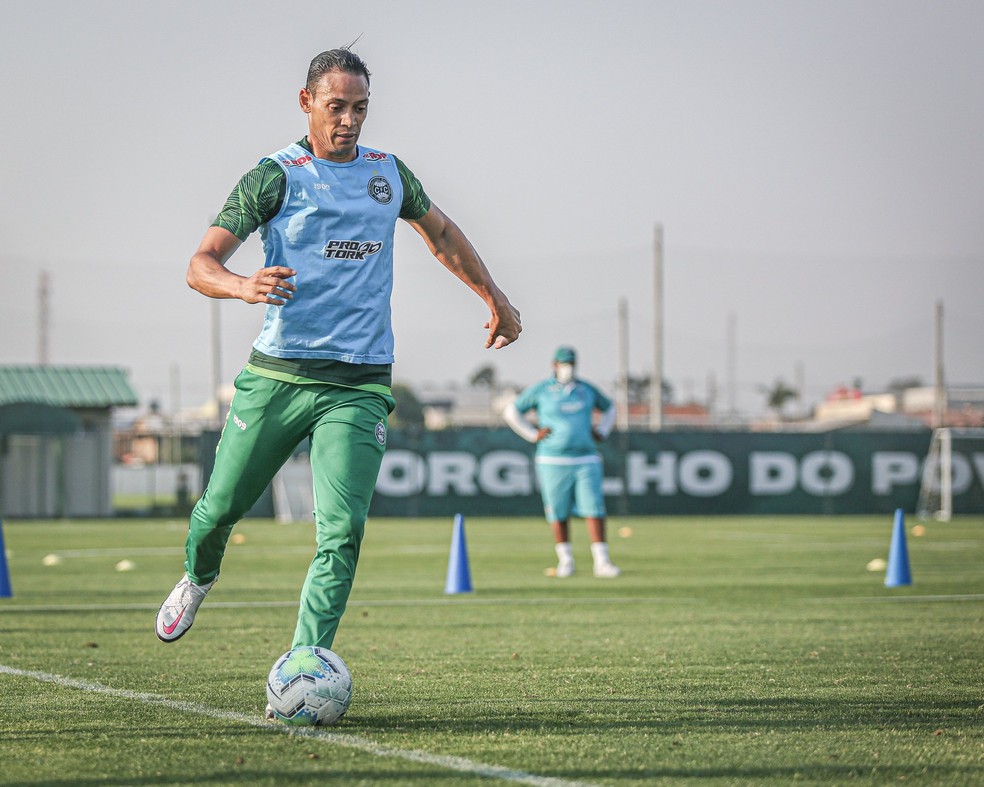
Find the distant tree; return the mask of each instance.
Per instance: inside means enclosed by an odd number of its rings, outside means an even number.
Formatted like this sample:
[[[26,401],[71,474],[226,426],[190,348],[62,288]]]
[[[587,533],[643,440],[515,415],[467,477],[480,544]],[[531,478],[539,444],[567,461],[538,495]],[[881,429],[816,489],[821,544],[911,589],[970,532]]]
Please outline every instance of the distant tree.
[[[469,386],[477,388],[485,388],[495,390],[497,386],[497,374],[494,366],[490,365],[485,365],[477,370],[471,377],[469,381]]]
[[[774,411],[780,420],[785,417],[784,409],[787,403],[791,400],[799,399],[800,393],[796,389],[792,388],[780,379],[771,387],[763,386],[762,390],[766,397],[766,403],[769,408]]]
[[[661,399],[664,404],[669,404],[673,402],[675,393],[672,385],[668,380],[663,380],[661,387]]]
[[[398,383],[392,386],[392,394],[396,402],[396,407],[390,418],[390,425],[404,429],[422,429],[425,424],[423,406],[410,386]]]
[[[651,376],[634,377],[629,374],[628,381],[628,399],[630,404],[643,404],[649,402],[650,392]],[[662,403],[667,404],[672,403],[674,396],[674,391],[671,383],[663,379],[662,384]]]

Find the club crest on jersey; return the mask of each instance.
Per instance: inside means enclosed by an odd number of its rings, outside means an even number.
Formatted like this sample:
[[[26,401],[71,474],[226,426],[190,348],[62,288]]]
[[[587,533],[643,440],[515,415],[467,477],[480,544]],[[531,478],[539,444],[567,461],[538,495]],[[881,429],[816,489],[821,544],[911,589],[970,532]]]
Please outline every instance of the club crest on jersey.
[[[369,196],[379,203],[384,205],[390,203],[393,197],[393,193],[390,184],[386,178],[382,176],[377,176],[370,179],[368,186],[368,192]]]
[[[324,249],[324,259],[363,260],[379,252],[382,247],[382,242],[372,241],[361,242],[352,240],[330,240]]]
[[[386,427],[381,421],[376,424],[374,432],[375,434],[375,438],[380,445],[385,445],[386,441]]]

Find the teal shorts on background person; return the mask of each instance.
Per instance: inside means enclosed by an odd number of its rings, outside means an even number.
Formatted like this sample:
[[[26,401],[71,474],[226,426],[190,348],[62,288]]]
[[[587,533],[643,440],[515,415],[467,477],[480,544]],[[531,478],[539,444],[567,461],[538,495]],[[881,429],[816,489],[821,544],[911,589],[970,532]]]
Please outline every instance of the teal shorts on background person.
[[[547,521],[566,521],[573,515],[585,518],[601,518],[606,516],[606,512],[602,486],[603,472],[600,457],[586,457],[575,462],[569,460],[562,463],[546,462],[539,458],[534,463]]]

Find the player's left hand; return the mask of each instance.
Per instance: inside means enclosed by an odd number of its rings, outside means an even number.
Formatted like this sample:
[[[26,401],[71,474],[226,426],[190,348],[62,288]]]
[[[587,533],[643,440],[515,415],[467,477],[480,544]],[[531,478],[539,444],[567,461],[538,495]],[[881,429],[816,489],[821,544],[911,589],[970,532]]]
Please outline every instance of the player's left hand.
[[[483,326],[490,331],[485,343],[485,348],[501,349],[517,340],[522,329],[519,311],[507,302],[506,307],[501,312],[495,311],[490,319]]]

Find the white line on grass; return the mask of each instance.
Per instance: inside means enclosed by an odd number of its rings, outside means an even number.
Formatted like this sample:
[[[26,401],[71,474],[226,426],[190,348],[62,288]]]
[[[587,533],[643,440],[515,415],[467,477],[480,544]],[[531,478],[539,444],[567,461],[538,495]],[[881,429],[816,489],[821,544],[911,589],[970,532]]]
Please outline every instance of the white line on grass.
[[[541,776],[497,766],[480,763],[461,757],[431,754],[425,751],[397,748],[378,744],[364,738],[315,727],[293,727],[244,714],[213,708],[196,703],[169,699],[160,695],[132,691],[48,673],[18,669],[0,664],[0,673],[37,680],[61,686],[164,707],[173,710],[221,720],[237,722],[278,734],[300,736],[359,750],[378,757],[391,757],[513,783],[533,785],[537,787],[594,787],[590,783],[565,780]]]
[[[453,599],[404,599],[349,601],[347,607],[464,606],[512,606],[571,605],[571,597],[560,598],[502,599],[459,598]],[[0,612],[61,612],[158,610],[160,603],[77,604],[9,605],[0,602]],[[696,598],[676,597],[618,597],[614,598],[576,598],[576,603],[582,605],[686,603],[698,602]],[[208,601],[207,609],[270,608],[297,608],[298,600],[283,601]]]
[[[829,597],[809,599],[811,601],[828,603],[837,601],[850,602],[884,602],[888,603],[923,602],[975,602],[984,601],[984,594],[953,594],[951,595],[940,595],[867,597]]]

